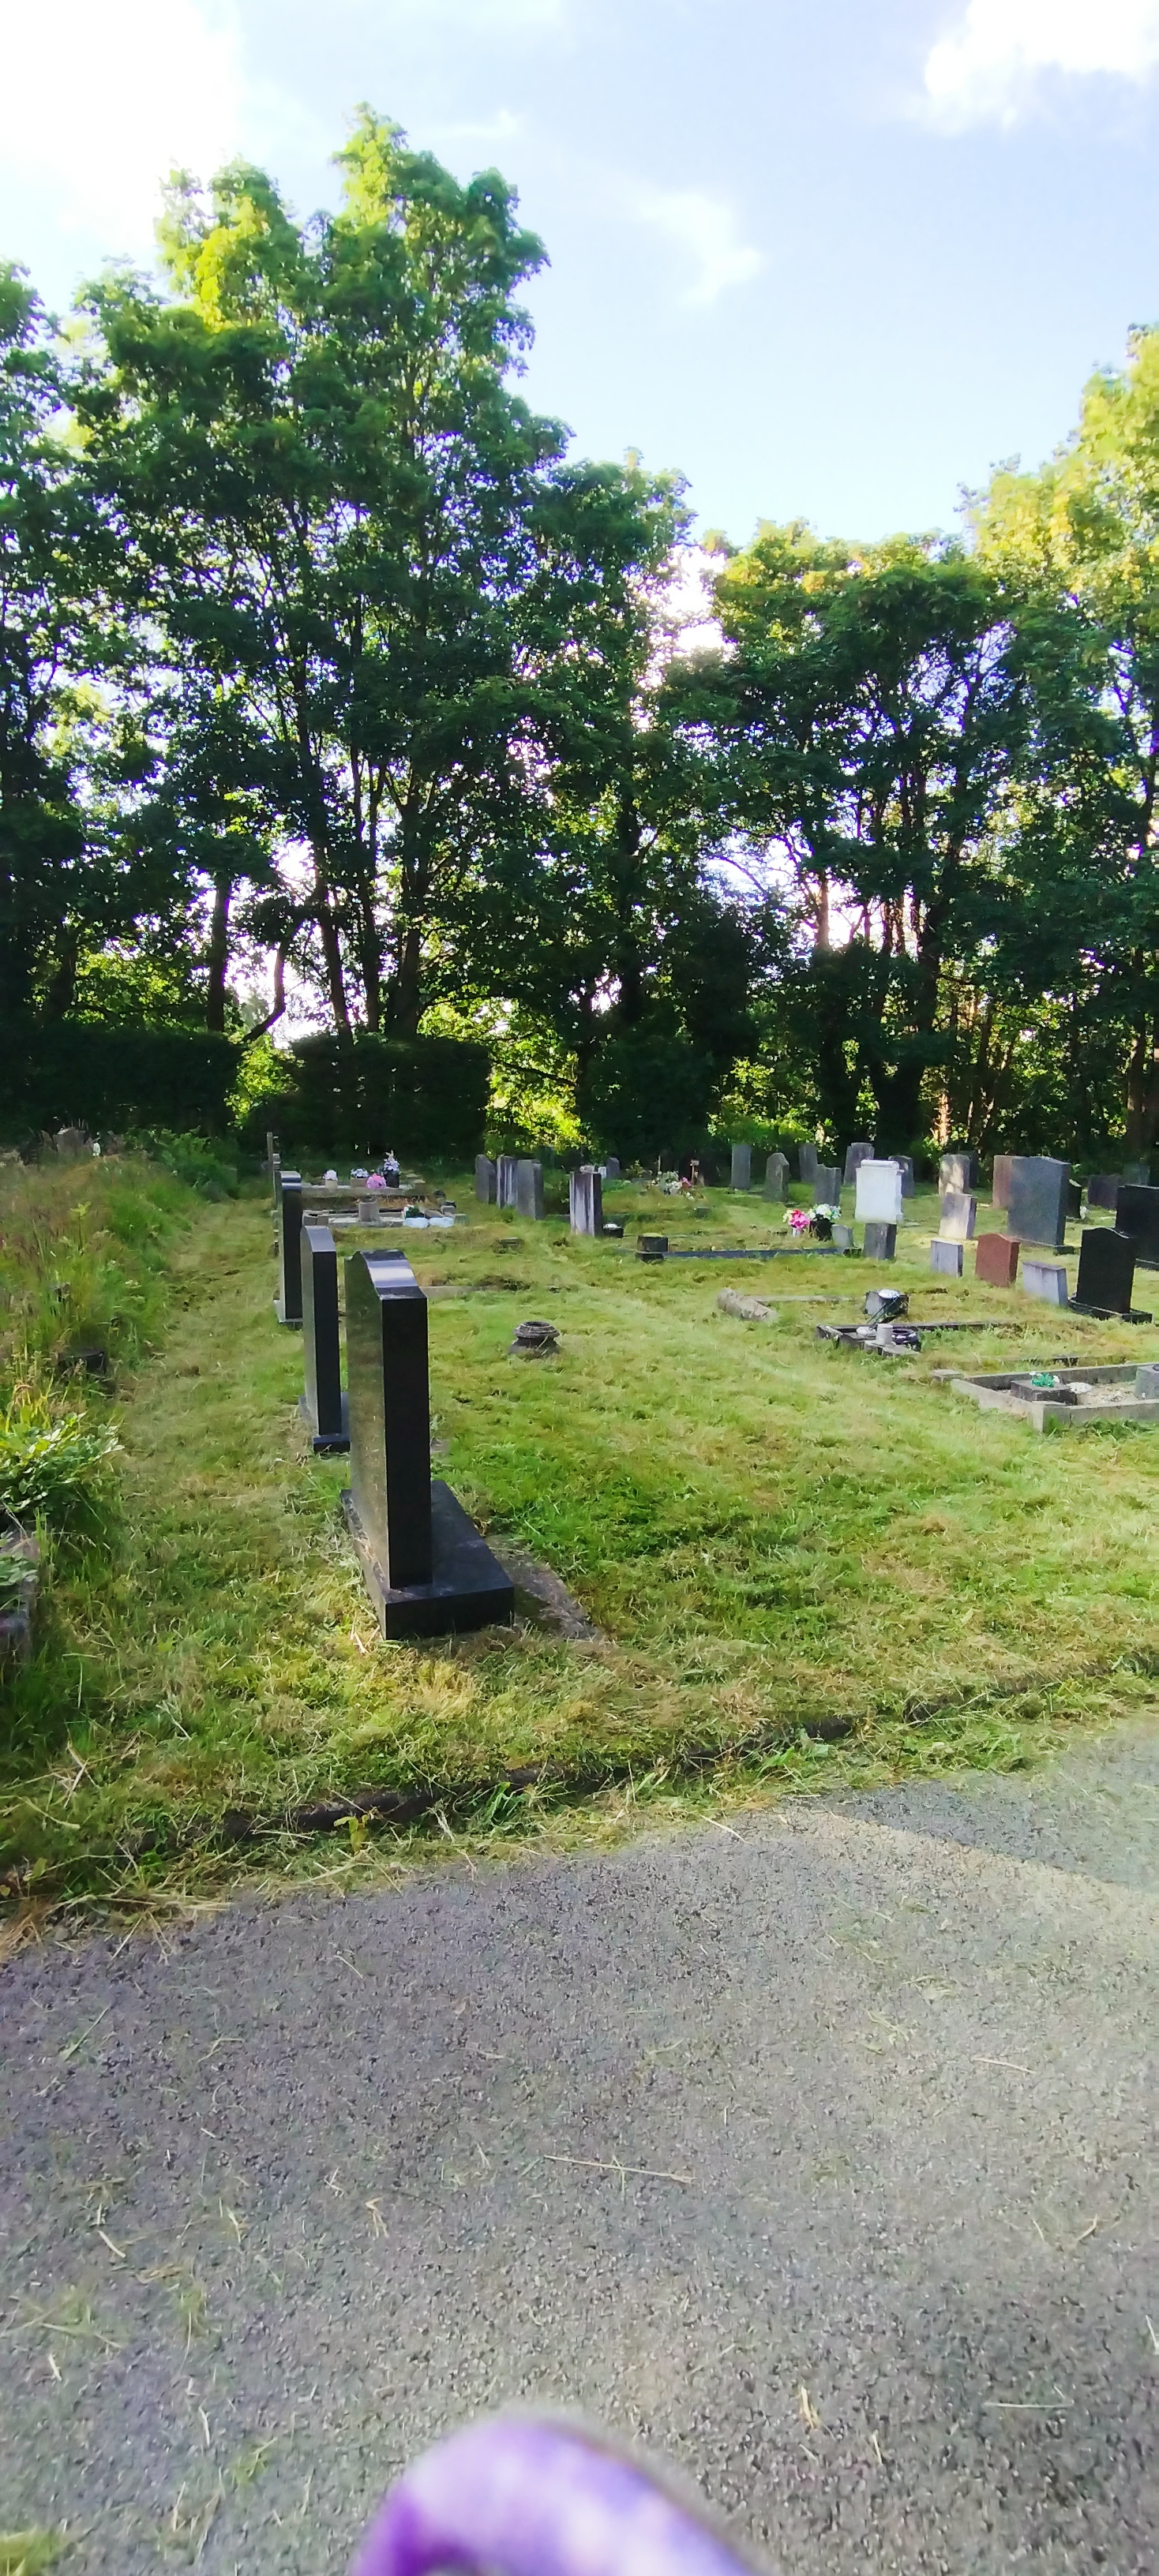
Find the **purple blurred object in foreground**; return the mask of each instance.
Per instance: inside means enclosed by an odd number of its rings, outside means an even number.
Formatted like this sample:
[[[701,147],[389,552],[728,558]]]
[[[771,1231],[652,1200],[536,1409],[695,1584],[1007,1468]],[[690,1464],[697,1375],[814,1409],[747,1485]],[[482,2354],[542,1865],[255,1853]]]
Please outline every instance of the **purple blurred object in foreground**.
[[[350,2576],[437,2576],[438,2571],[461,2570],[488,2576],[751,2576],[746,2564],[703,2522],[634,2461],[598,2438],[558,2421],[509,2417],[474,2425],[442,2441],[409,2468],[388,2495],[354,2562]]]

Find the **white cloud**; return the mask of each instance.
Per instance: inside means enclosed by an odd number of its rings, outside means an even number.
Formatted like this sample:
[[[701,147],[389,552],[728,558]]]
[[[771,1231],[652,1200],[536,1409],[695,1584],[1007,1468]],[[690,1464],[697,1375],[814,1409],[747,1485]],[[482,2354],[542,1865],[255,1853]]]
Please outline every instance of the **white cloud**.
[[[630,209],[638,219],[664,235],[684,257],[685,284],[679,300],[687,307],[708,307],[728,288],[750,282],[765,266],[763,254],[740,239],[735,213],[728,205],[698,190],[669,191],[648,187],[634,187],[629,196]]]
[[[51,7],[30,7],[25,0],[9,0],[0,13],[4,72],[0,88],[0,146],[10,187],[13,175],[51,190],[58,224],[74,232],[98,233],[112,252],[147,253],[162,183],[173,166],[188,166],[204,177],[240,147],[242,95],[239,42],[231,18],[198,7],[195,0],[52,0]]]
[[[943,121],[961,125],[990,119],[1009,123],[1031,103],[1042,74],[1052,72],[1078,77],[1102,74],[1141,84],[1159,64],[1159,0],[970,0],[958,25],[934,45],[925,63],[924,84],[927,103]]]

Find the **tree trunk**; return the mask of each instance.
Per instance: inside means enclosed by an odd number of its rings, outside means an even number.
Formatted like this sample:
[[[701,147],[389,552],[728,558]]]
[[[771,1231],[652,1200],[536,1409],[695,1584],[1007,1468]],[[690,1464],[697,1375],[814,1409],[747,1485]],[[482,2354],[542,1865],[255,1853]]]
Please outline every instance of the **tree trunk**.
[[[55,965],[45,993],[44,1015],[47,1020],[55,1021],[66,1017],[74,1004],[79,950],[78,932],[68,929],[62,924],[57,934]]]
[[[1137,1025],[1128,1068],[1126,1142],[1129,1159],[1147,1158],[1159,1132],[1159,1018],[1142,1019]]]
[[[416,1035],[424,1004],[422,984],[422,933],[418,924],[412,922],[406,932],[394,981],[390,1017],[392,1034],[408,1038]]]
[[[233,883],[230,877],[216,879],[207,954],[207,979],[205,1009],[205,1026],[208,1031],[224,1034],[229,920]]]

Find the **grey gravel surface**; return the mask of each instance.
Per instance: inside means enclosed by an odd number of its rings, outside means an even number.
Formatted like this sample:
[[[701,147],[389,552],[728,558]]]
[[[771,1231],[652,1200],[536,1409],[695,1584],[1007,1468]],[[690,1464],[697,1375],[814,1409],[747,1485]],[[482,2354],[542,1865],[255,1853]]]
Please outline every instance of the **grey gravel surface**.
[[[1154,2564],[1155,2484],[1147,2421],[1159,2359],[1159,2284],[1146,2240],[1159,1732],[1135,1727],[1032,1778],[803,1801],[587,1857],[444,1870],[359,1896],[239,1905],[166,1941],[25,1946],[2,1979],[0,2529],[69,2522],[76,2570],[339,2571],[389,2476],[433,2436],[477,2411],[513,2401],[574,2408],[661,2451],[693,2477],[758,2556],[799,2576],[886,2569],[1130,2574]]]

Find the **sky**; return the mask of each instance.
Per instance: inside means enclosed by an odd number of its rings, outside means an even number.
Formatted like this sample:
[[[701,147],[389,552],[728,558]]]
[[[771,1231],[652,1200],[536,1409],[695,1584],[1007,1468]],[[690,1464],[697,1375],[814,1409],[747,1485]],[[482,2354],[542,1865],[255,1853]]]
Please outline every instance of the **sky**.
[[[364,99],[460,174],[495,165],[518,187],[523,219],[544,237],[550,263],[528,292],[538,334],[524,389],[535,406],[568,422],[581,452],[681,470],[700,524],[743,544],[762,518],[806,517],[823,532],[867,539],[895,530],[954,526],[961,493],[1013,456],[1036,465],[1072,427],[1083,382],[1095,366],[1119,363],[1130,326],[1159,319],[1159,0],[325,0],[0,0],[0,256],[18,258],[54,310],[110,255],[150,265],[160,182],[176,162],[203,176],[237,153],[269,168],[300,215],[337,200],[331,157]]]

